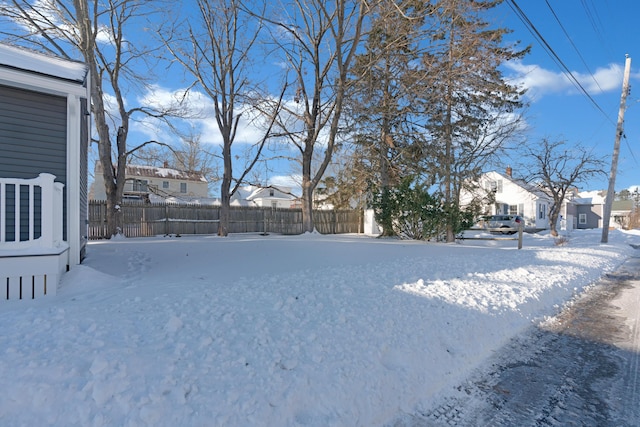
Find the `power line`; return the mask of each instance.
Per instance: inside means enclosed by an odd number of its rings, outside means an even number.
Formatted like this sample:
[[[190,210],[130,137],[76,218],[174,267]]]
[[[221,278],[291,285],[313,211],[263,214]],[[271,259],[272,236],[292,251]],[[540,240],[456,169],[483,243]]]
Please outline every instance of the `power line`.
[[[581,3],[587,17],[604,50],[605,50],[609,57],[609,62],[614,62],[612,53],[610,49],[606,39],[603,35],[601,28],[605,28],[604,27],[600,18],[601,14],[597,12],[595,5],[593,4],[593,0],[591,0],[591,7],[587,4],[586,0],[581,0]]]
[[[518,17],[525,25],[534,37],[541,43],[543,47],[551,57],[562,70],[565,75],[590,101],[607,119],[611,124],[616,125],[607,114],[586,90],[569,69],[541,34],[514,0],[509,0],[508,3],[511,8]]]
[[[606,112],[600,106],[585,89],[537,29],[531,21],[517,4],[515,0],[509,0],[508,3],[510,7],[518,17],[522,21],[533,36],[538,40],[554,62],[563,70],[563,72],[572,82],[591,102],[603,115],[609,123],[616,125]],[[545,0],[549,8],[567,37],[580,57],[583,63],[602,92],[601,88],[575,45],[549,3],[548,0]],[[601,36],[592,14],[584,0],[581,1],[594,30]],[[627,137],[623,133],[622,137],[635,163],[639,164],[629,144]]]
[[[584,58],[577,47],[574,43],[573,40],[566,30],[564,26],[557,15],[555,11],[552,7],[548,0],[544,0],[555,19],[567,38],[590,75],[597,86],[601,92],[604,92],[599,83],[593,74],[586,62]]]

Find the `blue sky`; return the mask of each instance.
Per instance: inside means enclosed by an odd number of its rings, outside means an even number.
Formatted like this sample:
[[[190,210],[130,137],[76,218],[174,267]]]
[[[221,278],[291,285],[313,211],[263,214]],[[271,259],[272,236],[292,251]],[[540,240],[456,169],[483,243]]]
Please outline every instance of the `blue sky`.
[[[640,79],[640,55],[634,57],[640,45],[640,32],[634,30],[634,21],[640,14],[640,4],[635,0],[515,0],[517,4],[567,69],[586,91],[588,96],[573,84],[563,68],[557,63],[514,12],[511,0],[507,0],[485,18],[499,26],[510,28],[513,32],[505,37],[507,41],[521,40],[522,46],[531,45],[531,53],[518,62],[505,66],[505,74],[512,82],[523,85],[528,89],[526,97],[530,107],[525,111],[527,144],[535,144],[543,138],[566,141],[571,144],[579,144],[592,151],[595,157],[607,157],[607,174],[580,186],[580,190],[601,190],[607,188],[610,156],[613,151],[617,118],[622,88],[623,71],[626,53],[632,58],[631,90],[625,114],[624,138],[621,142],[616,191],[640,185],[640,151],[637,147],[640,142],[640,85],[637,92],[633,89]],[[258,169],[257,174],[264,183],[296,186],[291,176],[297,173],[295,165],[272,162],[269,167],[276,170]],[[167,99],[174,90],[187,85],[181,73],[171,72],[175,80],[158,82],[154,98]],[[216,144],[220,142],[212,119],[199,121],[203,142]],[[151,132],[147,131],[130,134],[130,138],[169,138],[162,129]],[[241,141],[254,142],[258,139],[248,125],[234,147],[238,150]],[[206,105],[207,101],[196,93],[193,98],[202,98],[195,104]],[[209,102],[207,109],[210,114],[212,109]]]
[[[621,142],[616,191],[640,184],[640,85],[634,90],[640,79],[640,34],[637,30],[637,20],[640,15],[640,3],[634,0],[515,0],[517,4],[551,48],[587,92],[592,100],[572,83],[557,63],[514,12],[508,0],[495,11],[496,21],[513,30],[508,39],[522,41],[523,45],[532,45],[531,52],[517,66],[507,69],[506,74],[523,82],[529,89],[527,96],[530,106],[526,113],[528,143],[534,143],[544,137],[578,143],[593,151],[594,155],[607,156],[607,173],[614,145],[616,125],[622,90],[623,73],[626,53],[631,57],[630,94],[627,98],[624,132],[626,137]],[[587,190],[606,189],[608,185],[608,175],[589,182]]]

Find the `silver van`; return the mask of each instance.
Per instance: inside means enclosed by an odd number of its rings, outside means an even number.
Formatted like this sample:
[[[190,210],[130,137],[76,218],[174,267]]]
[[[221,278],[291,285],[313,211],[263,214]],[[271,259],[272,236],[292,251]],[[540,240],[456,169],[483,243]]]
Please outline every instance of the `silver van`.
[[[524,227],[524,222],[523,218],[517,215],[504,214],[502,215],[494,215],[482,217],[480,223],[482,228],[489,229],[491,233],[514,234],[520,227]],[[498,229],[505,229],[505,231],[501,231]]]

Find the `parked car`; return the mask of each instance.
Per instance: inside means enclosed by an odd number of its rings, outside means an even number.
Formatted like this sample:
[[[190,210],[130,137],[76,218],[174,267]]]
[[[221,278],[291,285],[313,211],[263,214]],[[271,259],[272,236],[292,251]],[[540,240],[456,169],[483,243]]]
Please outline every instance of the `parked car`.
[[[524,222],[523,218],[517,215],[492,215],[488,216],[482,217],[480,224],[482,228],[489,229],[493,233],[512,234],[516,233],[519,228],[524,226]],[[505,229],[505,231],[500,231],[497,229]]]

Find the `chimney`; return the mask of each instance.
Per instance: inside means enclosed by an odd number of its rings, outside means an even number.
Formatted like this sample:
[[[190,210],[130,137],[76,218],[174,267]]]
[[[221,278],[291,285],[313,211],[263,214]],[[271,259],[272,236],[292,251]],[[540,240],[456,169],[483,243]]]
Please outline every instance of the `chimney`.
[[[169,168],[168,160],[167,162],[165,159],[163,167],[165,168]]]
[[[507,166],[506,171],[506,175],[510,178],[512,178],[512,170],[511,166]]]

